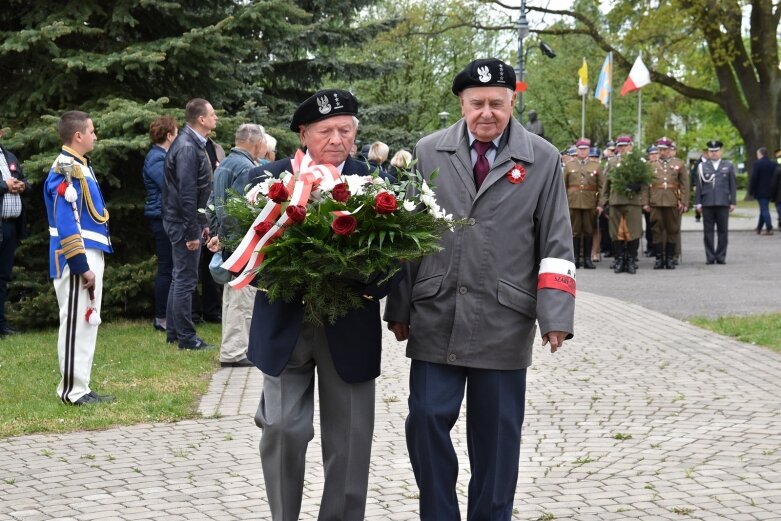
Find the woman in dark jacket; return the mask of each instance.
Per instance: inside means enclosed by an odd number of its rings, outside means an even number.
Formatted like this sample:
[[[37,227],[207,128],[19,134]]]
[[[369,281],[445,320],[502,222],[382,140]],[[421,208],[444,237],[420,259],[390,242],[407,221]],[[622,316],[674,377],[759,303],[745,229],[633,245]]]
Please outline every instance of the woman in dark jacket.
[[[166,307],[169,289],[171,283],[173,263],[171,243],[163,227],[162,216],[162,192],[164,181],[164,165],[166,153],[178,132],[178,122],[171,116],[162,116],[151,123],[149,129],[150,138],[153,144],[145,159],[143,169],[143,180],[147,194],[144,212],[145,216],[150,220],[150,225],[155,241],[155,250],[158,262],[154,286],[154,328],[160,331],[166,331]]]

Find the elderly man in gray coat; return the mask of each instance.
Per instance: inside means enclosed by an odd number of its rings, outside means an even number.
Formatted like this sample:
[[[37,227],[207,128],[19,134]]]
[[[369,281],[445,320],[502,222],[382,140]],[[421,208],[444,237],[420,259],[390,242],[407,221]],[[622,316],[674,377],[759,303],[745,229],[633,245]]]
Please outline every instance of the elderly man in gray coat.
[[[555,352],[573,335],[575,275],[567,200],[557,150],[546,141],[524,129],[511,115],[515,99],[515,75],[511,66],[496,59],[475,60],[454,78],[452,91],[459,96],[463,118],[454,125],[423,138],[415,148],[416,170],[430,181],[431,172],[440,172],[433,183],[438,203],[455,216],[467,219],[471,226],[460,227],[442,238],[443,251],[404,267],[402,279],[388,298],[385,319],[398,340],[407,340],[407,356],[411,358],[409,413],[406,423],[407,444],[420,493],[420,515],[423,520],[460,519],[456,487],[458,461],[449,433],[458,418],[466,387],[468,448],[471,470],[467,519],[472,520],[510,520],[516,484],[524,409],[527,368],[531,363],[537,320],[540,324],[542,343]]]

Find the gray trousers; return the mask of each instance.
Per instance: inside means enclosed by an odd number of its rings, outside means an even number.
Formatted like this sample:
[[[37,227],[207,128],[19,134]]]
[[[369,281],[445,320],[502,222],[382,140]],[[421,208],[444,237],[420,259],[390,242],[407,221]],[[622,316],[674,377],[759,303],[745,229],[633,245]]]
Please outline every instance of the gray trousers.
[[[198,268],[201,248],[191,251],[186,248],[186,241],[182,240],[172,244],[173,263],[172,280],[169,290],[166,312],[166,328],[168,340],[178,339],[179,343],[191,344],[195,342],[196,336],[195,326],[192,320],[192,298],[198,279]]]
[[[254,421],[263,431],[260,443],[260,454],[268,499],[273,521],[297,521],[301,510],[307,445],[314,436],[313,426],[315,374],[317,370],[323,462],[325,478],[318,521],[360,521],[364,519],[367,492],[370,457],[374,423],[375,380],[354,384],[345,383],[335,370],[323,328],[305,323],[288,364],[280,375],[275,377],[264,374],[263,390]]]

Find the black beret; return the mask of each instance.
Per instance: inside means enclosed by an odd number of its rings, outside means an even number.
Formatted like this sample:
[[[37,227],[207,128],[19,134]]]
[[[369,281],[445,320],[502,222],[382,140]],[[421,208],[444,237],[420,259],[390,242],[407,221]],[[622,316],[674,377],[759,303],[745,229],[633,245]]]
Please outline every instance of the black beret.
[[[711,140],[706,143],[708,150],[712,151],[719,150],[723,147],[723,143],[721,141],[715,140]]]
[[[349,92],[345,90],[329,89],[325,89],[317,92],[312,96],[300,104],[294,113],[291,122],[290,129],[295,132],[299,132],[299,126],[304,125],[325,119],[330,117],[346,115],[357,116],[358,112],[358,103],[355,97]]]
[[[511,66],[497,59],[490,58],[488,59],[479,59],[472,62],[454,78],[452,86],[452,92],[457,95],[465,89],[471,87],[492,87],[496,86],[505,87],[515,92],[516,84],[516,77],[515,72]]]

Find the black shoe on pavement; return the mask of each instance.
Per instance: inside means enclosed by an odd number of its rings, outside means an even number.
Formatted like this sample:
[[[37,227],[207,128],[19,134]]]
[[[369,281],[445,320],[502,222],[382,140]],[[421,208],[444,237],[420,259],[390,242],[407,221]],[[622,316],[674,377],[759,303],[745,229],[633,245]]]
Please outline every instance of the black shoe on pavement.
[[[254,364],[246,358],[233,362],[220,362],[220,367],[254,367]]]
[[[108,395],[99,395],[94,392],[95,391],[91,391],[84,395],[74,402],[72,405],[80,406],[83,405],[89,405],[103,403],[110,403],[116,400],[114,396]]]
[[[179,342],[179,349],[184,350],[202,350],[211,349],[216,347],[207,343],[203,339],[196,337],[194,343],[185,343]]]
[[[716,263],[722,265],[726,264],[726,261],[723,259],[718,259],[717,258]]]

